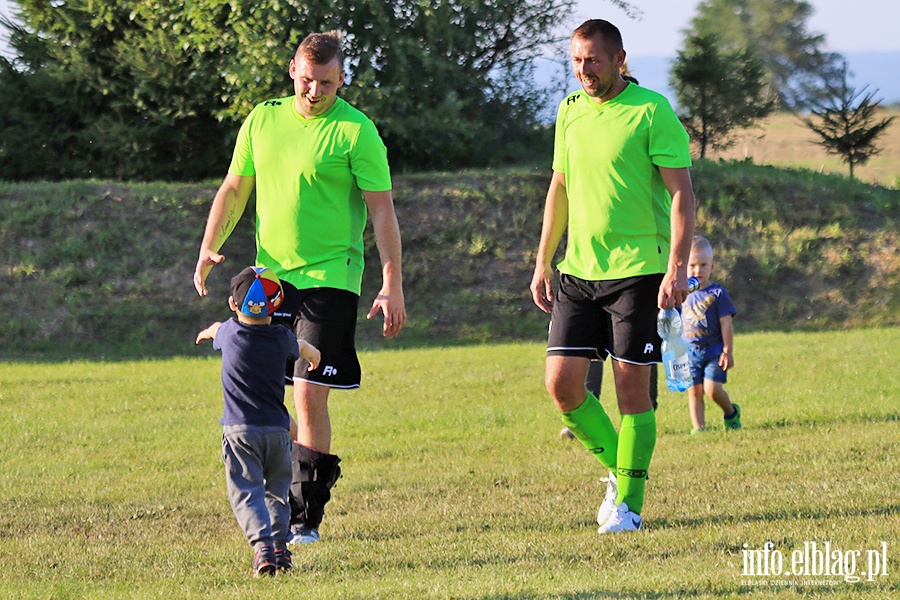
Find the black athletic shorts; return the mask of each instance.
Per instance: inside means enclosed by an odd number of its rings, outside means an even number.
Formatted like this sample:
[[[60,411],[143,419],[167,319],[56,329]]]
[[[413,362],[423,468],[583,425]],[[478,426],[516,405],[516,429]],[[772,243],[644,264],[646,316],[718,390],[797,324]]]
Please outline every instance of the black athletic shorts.
[[[660,341],[656,327],[658,291],[663,278],[663,274],[657,274],[605,281],[589,281],[561,273],[551,314],[547,354],[557,356],[576,356],[604,360],[608,354],[617,360],[638,364],[648,364],[661,362]]]
[[[286,383],[291,384],[297,379],[336,388],[356,388],[360,386],[361,370],[355,347],[355,333],[359,301],[359,296],[349,291],[330,288],[315,288],[299,290],[289,283],[282,280],[285,298],[282,305],[274,315],[273,322],[281,323],[292,329],[297,337],[315,346],[321,353],[321,363],[315,371],[308,371],[309,363],[304,359],[289,361],[286,367]]]

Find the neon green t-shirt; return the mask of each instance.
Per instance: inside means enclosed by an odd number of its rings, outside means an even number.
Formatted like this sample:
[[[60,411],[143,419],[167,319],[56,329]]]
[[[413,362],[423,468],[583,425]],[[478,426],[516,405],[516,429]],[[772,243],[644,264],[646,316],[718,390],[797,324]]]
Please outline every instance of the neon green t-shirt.
[[[688,135],[665,97],[648,89],[629,83],[625,90],[612,100],[598,105],[582,91],[572,92],[560,104],[556,121],[553,170],[565,174],[568,203],[568,239],[565,257],[558,267],[560,271],[587,280],[608,280],[666,272],[671,237],[670,224],[671,198],[656,167],[679,168],[691,166]]]
[[[367,213],[362,191],[387,191],[392,189],[386,148],[371,120],[340,97],[324,115],[308,119],[301,116],[294,106],[294,96],[266,101],[256,106],[241,127],[229,170],[230,174],[256,177],[256,226],[257,264],[272,268],[279,277],[300,289],[328,287],[360,293],[363,265],[363,234]]]

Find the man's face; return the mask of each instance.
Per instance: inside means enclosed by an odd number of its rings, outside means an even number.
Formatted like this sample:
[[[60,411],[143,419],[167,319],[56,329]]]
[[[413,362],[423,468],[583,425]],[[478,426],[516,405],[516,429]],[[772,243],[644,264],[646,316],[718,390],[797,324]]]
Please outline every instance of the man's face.
[[[337,59],[322,65],[313,63],[301,55],[291,60],[289,71],[293,84],[295,96],[295,107],[302,116],[308,118],[315,117],[323,114],[334,104],[337,92],[344,82],[344,73],[341,65]]]
[[[614,96],[620,79],[620,71],[625,59],[625,51],[621,50],[611,55],[601,36],[597,35],[591,38],[573,37],[571,41],[572,64],[574,73],[589,97],[603,101],[609,99]]]

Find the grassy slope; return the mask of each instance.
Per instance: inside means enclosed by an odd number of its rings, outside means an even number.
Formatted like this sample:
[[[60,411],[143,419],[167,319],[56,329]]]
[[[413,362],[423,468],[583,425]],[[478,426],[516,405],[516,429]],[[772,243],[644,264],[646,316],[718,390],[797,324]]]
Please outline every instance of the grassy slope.
[[[212,272],[210,298],[197,298],[190,279],[214,184],[178,185],[73,182],[0,184],[0,304],[0,355],[69,354],[79,356],[167,355],[192,352],[195,331],[226,314],[227,280],[234,271],[253,260],[252,223],[246,216],[224,249],[229,262]],[[708,235],[718,249],[716,277],[730,289],[738,309],[737,330],[829,328],[900,324],[900,235],[897,231],[900,192],[835,176],[740,163],[701,162],[691,171],[700,202],[698,231]],[[394,344],[544,338],[547,318],[533,306],[528,291],[547,181],[546,172],[514,170],[396,177],[395,199],[404,239],[405,286],[410,318],[408,328]],[[360,311],[366,312],[380,281],[373,240],[367,236],[369,262]],[[371,345],[381,335],[378,323],[360,323],[362,345]]]

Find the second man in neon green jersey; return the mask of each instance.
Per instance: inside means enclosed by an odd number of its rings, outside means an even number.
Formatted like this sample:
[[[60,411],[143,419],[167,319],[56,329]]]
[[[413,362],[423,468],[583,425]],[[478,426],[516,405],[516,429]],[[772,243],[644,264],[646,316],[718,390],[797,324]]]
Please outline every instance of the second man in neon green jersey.
[[[569,94],[559,106],[555,131],[553,173],[546,200],[541,236],[531,288],[534,303],[551,316],[545,374],[545,383],[565,425],[609,471],[606,496],[597,514],[601,533],[641,529],[645,482],[656,439],[656,422],[649,395],[650,363],[660,362],[660,342],[655,325],[657,308],[681,305],[687,295],[687,264],[694,224],[694,199],[689,172],[689,138],[665,97],[625,80],[620,74],[626,55],[618,28],[600,19],[584,22],[571,37],[572,68],[583,89]],[[621,422],[618,433],[597,398],[584,388],[590,359],[602,359],[611,356]],[[565,256],[558,266],[559,284],[554,288],[553,258],[564,233],[568,235]]]
[[[345,78],[340,34],[329,32],[308,35],[300,44],[288,67],[295,94],[291,96],[268,100],[256,106],[241,126],[229,170],[213,201],[199,253],[193,282],[200,296],[206,294],[205,280],[213,266],[224,260],[219,251],[243,214],[252,190],[256,187],[256,226],[257,264],[271,268],[282,282],[290,312],[287,322],[298,337],[321,349],[319,368],[309,372],[307,362],[298,360],[292,371],[296,412],[294,483],[291,488],[293,541],[307,543],[319,540],[319,528],[331,489],[340,474],[339,458],[331,452],[331,424],[327,405],[331,388],[352,389],[360,385],[360,367],[355,350],[355,331],[363,266],[363,232],[368,216],[372,221],[382,268],[382,286],[368,313],[368,319],[383,313],[383,335],[393,337],[402,329],[406,318],[401,266],[401,240],[392,197],[392,187],[386,149],[371,119],[336,95]]]

